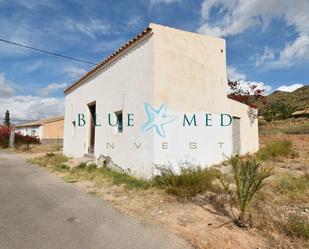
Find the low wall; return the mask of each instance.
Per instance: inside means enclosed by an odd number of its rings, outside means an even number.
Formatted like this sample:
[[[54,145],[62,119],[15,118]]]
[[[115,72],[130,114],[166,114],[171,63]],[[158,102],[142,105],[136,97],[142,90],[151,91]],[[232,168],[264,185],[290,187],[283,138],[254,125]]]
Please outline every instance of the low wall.
[[[42,139],[40,140],[42,144],[56,144],[54,145],[58,144],[60,146],[64,145],[63,144],[63,139],[61,138],[57,139],[59,138],[51,138],[47,139]]]

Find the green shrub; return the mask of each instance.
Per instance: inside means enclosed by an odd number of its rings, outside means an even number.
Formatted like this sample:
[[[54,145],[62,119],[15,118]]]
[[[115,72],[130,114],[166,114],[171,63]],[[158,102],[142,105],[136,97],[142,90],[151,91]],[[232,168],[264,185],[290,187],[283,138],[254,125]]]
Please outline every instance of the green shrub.
[[[290,105],[289,104],[278,101],[274,101],[276,102],[269,103],[264,109],[262,114],[265,120],[269,122],[273,120],[277,120],[286,119],[290,118],[294,110],[294,108]]]
[[[238,216],[234,215],[235,221],[236,224],[241,227],[248,227],[252,225],[252,218],[250,212],[251,207],[254,199],[255,194],[261,189],[263,185],[263,181],[271,175],[271,169],[261,168],[261,163],[254,159],[250,159],[243,161],[237,156],[230,159],[232,165],[234,178],[234,183],[236,188],[232,188],[222,175],[218,175],[218,178],[224,188],[229,195],[231,199],[231,205],[236,206],[239,212]]]
[[[295,176],[288,174],[285,175],[283,175],[280,179],[279,190],[280,192],[285,194],[291,199],[295,201],[302,201],[308,204],[309,200],[309,174],[307,174],[300,176]]]
[[[283,224],[281,224],[281,228],[288,236],[297,237],[309,240],[309,222],[308,218],[297,215],[293,214],[295,215],[290,215],[287,221]]]
[[[306,124],[301,124],[292,126],[285,128],[281,129],[282,132],[286,134],[309,134],[309,123],[304,123]]]
[[[192,167],[182,168],[179,174],[175,173],[171,168],[165,167],[159,167],[160,175],[155,177],[153,180],[153,185],[161,187],[166,188],[167,192],[178,196],[182,198],[191,198],[198,194],[200,194],[209,190],[212,190],[213,186],[213,182],[216,178],[214,173],[215,172],[207,169],[203,169],[199,167]]]
[[[257,158],[260,160],[266,160],[278,157],[293,157],[297,155],[293,149],[293,146],[291,142],[292,141],[285,140],[281,140],[283,141],[274,141],[266,143],[266,145],[257,152]]]
[[[53,170],[61,172],[64,172],[69,171],[70,167],[69,169],[69,166],[63,163],[59,164],[56,164],[53,168]]]
[[[101,168],[99,170],[104,176],[109,178],[112,179],[113,184],[120,185],[118,184],[123,184],[130,188],[139,188],[146,189],[150,187],[150,182],[144,179],[138,178],[135,177],[124,172],[115,171],[105,167]]]
[[[125,172],[117,171],[105,167],[99,168],[98,169],[97,165],[93,164],[87,166],[86,163],[82,163],[77,166],[77,167],[73,169],[69,178],[70,180],[75,179],[84,179],[94,181],[98,183],[103,182],[101,181],[109,180],[114,184],[118,185],[123,184],[127,187],[130,188],[139,188],[146,189],[150,187],[150,182],[146,180],[138,178],[135,177],[130,175]]]
[[[45,156],[32,159],[28,160],[32,163],[45,167],[54,168],[54,167],[59,168],[61,168],[60,165],[68,161],[68,159],[66,156],[59,154],[47,153]]]

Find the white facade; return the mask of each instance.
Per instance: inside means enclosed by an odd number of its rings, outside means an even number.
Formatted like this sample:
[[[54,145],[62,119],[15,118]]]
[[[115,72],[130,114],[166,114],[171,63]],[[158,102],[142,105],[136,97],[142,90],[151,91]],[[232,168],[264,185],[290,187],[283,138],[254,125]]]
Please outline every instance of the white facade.
[[[89,152],[89,148],[94,144],[93,154],[97,158],[101,155],[110,157],[114,163],[138,176],[145,177],[151,177],[155,171],[155,165],[169,165],[175,168],[187,163],[208,166],[225,160],[234,152],[241,154],[257,152],[258,148],[258,133],[257,120],[251,122],[248,115],[249,107],[243,104],[227,99],[227,82],[225,44],[223,39],[214,38],[157,25],[150,24],[151,31],[144,34],[124,48],[119,51],[108,60],[65,91],[64,155],[75,157],[82,157]],[[146,102],[158,111],[161,105],[167,106],[166,115],[171,116],[171,121],[163,125],[164,135],[158,133],[154,126],[147,131],[142,130],[149,117],[145,111]],[[112,121],[115,122],[115,112],[123,112],[123,133],[118,133],[117,128],[108,125],[108,114],[112,115]],[[91,142],[91,113],[90,108],[95,102],[97,124],[102,125],[95,127],[94,142]],[[221,126],[220,118],[223,113],[235,118],[235,123],[228,126]],[[192,124],[183,126],[184,115],[191,119],[195,114],[196,126]],[[78,126],[78,114],[84,114],[85,126]],[[206,126],[205,114],[208,114],[208,126]]]
[[[34,136],[40,139],[42,138],[42,130],[43,126],[28,126],[30,127],[25,127],[15,128],[15,131],[20,133],[22,135]]]

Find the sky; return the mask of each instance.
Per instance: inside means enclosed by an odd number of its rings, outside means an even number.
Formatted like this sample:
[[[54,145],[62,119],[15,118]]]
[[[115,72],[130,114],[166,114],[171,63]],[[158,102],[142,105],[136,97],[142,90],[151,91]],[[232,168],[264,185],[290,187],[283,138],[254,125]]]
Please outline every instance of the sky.
[[[146,28],[152,22],[202,34],[224,38],[227,43],[227,67],[229,80],[238,80],[241,84],[254,83],[265,89],[267,95],[275,90],[292,91],[309,83],[309,0],[156,0],[39,0],[0,0],[0,39],[7,40],[96,63],[103,59],[124,43]],[[40,53],[0,42],[0,117],[9,108],[13,122],[41,119],[45,117],[62,115],[64,110],[64,97],[63,90],[90,69],[92,65]]]

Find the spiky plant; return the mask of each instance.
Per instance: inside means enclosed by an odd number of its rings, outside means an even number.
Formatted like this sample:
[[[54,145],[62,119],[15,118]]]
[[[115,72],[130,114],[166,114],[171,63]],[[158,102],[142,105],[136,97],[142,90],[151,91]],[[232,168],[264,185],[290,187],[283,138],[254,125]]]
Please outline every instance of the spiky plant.
[[[237,156],[233,156],[230,160],[233,169],[234,179],[235,188],[231,188],[229,184],[225,180],[222,175],[218,177],[226,192],[230,195],[231,199],[231,204],[237,208],[239,212],[238,216],[234,215],[236,224],[241,227],[248,227],[252,225],[252,218],[250,214],[250,209],[252,206],[255,194],[263,187],[263,181],[267,178],[272,175],[272,169],[261,168],[261,163],[255,159],[242,160]]]

